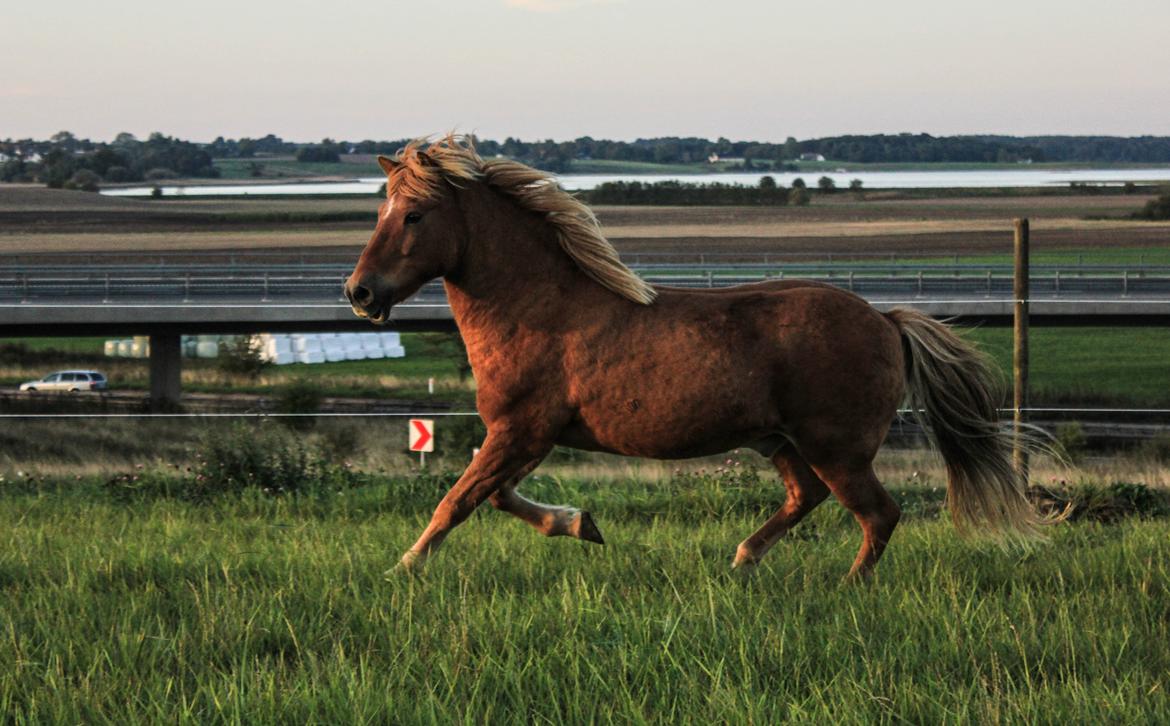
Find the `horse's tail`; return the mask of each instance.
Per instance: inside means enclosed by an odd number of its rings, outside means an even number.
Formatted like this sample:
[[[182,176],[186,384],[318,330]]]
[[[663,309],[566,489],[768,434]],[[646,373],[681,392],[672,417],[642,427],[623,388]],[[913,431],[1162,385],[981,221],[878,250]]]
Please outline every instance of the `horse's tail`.
[[[1001,393],[998,373],[990,358],[935,319],[914,310],[892,309],[887,315],[901,331],[907,356],[908,402],[945,461],[948,476],[947,507],[959,531],[973,530],[999,538],[1034,538],[1047,520],[1038,515],[1026,497],[1025,485],[1012,463],[1014,432],[998,423],[997,407]],[[1022,445],[1037,449],[1035,437],[1024,436]]]

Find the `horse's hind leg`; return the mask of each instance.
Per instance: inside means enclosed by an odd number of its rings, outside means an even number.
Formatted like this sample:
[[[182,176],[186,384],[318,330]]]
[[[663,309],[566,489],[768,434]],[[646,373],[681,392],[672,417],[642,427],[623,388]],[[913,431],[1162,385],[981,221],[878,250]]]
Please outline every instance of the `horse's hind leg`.
[[[828,496],[829,490],[808,465],[795,451],[791,445],[786,445],[771,457],[785,483],[787,495],[784,505],[758,530],[739,545],[733,564],[734,568],[749,567],[757,563],[769,549],[801,520],[808,513]]]
[[[604,541],[588,512],[582,511],[571,507],[546,505],[526,499],[515,491],[520,481],[529,474],[541,461],[536,460],[525,466],[512,480],[488,497],[489,502],[498,510],[509,513],[530,525],[545,536],[569,536],[603,545]]]
[[[848,576],[850,580],[863,579],[871,575],[874,567],[885,549],[900,518],[900,509],[882,486],[873,471],[870,463],[862,466],[848,467],[814,467],[817,473],[844,507],[852,513],[862,529],[863,539],[860,549]]]

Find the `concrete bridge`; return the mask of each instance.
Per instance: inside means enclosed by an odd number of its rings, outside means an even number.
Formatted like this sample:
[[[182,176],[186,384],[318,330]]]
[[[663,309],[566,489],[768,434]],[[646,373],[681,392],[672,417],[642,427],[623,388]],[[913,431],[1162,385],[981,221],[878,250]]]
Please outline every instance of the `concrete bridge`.
[[[253,255],[156,255],[157,261],[129,263],[117,256],[57,256],[26,259],[0,258],[0,336],[150,335],[153,400],[179,400],[180,336],[191,334],[370,330],[370,324],[355,317],[341,296],[341,285],[352,266],[351,255],[321,255],[291,259],[287,253],[268,257]],[[688,287],[716,287],[784,278],[814,279],[859,293],[880,309],[909,305],[937,317],[968,323],[1010,325],[1013,311],[1011,267],[1006,265],[916,264],[869,260],[808,262],[744,255],[727,258],[708,254],[703,261],[642,258],[633,268],[654,284]],[[1170,267],[1142,265],[1132,267],[1074,264],[1063,266],[1033,266],[1031,281],[1031,321],[1033,325],[1170,325]],[[441,285],[433,282],[395,309],[390,327],[401,330],[454,330],[454,323]]]

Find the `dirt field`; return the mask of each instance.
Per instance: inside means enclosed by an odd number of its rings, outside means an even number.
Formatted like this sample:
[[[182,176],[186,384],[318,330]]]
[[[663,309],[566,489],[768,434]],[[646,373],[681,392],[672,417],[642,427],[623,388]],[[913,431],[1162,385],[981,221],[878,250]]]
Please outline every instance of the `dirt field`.
[[[1037,251],[1118,247],[1170,247],[1170,222],[1137,222],[1123,218],[1146,202],[1146,196],[1037,196],[916,199],[871,197],[862,200],[846,193],[827,197],[817,195],[809,207],[600,207],[596,210],[610,239],[624,253],[680,251],[773,252],[982,253],[1006,251],[1011,239],[1011,218],[1024,215],[1032,219],[1033,243]],[[360,249],[372,229],[377,201],[374,197],[343,198],[131,200],[27,186],[5,185],[0,186],[0,252],[132,251],[141,250]]]

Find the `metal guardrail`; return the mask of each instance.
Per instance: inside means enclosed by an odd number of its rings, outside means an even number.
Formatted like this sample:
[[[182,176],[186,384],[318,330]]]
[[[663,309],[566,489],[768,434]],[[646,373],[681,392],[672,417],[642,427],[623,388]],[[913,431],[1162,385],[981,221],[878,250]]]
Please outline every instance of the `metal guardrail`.
[[[106,302],[158,300],[167,302],[282,301],[297,302],[343,301],[340,289],[351,268],[274,266],[261,270],[212,266],[205,268],[191,267],[162,272],[120,268],[113,270],[26,269],[17,273],[0,269],[0,302]],[[680,287],[711,288],[769,280],[800,278],[832,284],[865,296],[897,295],[909,297],[959,296],[1007,299],[1013,294],[1011,273],[987,269],[972,271],[907,268],[894,271],[879,269],[704,270],[697,268],[679,267],[642,272],[650,283]],[[1127,269],[1100,269],[1075,274],[1059,270],[1031,275],[1032,296],[1054,298],[1090,295],[1114,298],[1139,297],[1170,297],[1170,268],[1134,272]],[[430,283],[420,291],[420,298],[443,299],[441,284]]]
[[[127,265],[156,268],[189,265],[217,264],[232,266],[279,263],[301,267],[317,265],[353,265],[362,246],[356,245],[351,248],[338,248],[334,251],[321,249],[201,250],[57,252],[0,252],[0,269],[27,266],[61,266],[65,267]],[[882,262],[892,266],[935,267],[987,267],[986,263],[963,263],[964,256],[956,254],[942,255],[916,254],[917,262],[908,261],[906,252],[794,252],[627,252],[622,254],[623,261],[630,266],[656,267],[666,265],[721,267],[730,264],[772,266],[798,264],[811,264],[836,267],[853,263],[872,264]],[[1048,259],[1061,261],[1032,266],[1068,269],[1094,268],[1102,265],[1085,261],[1086,254],[1052,252],[1045,255]],[[1139,254],[1136,261],[1111,266],[1142,270],[1168,266],[1148,261],[1148,255]],[[992,267],[1011,267],[1005,253],[1005,262]]]

